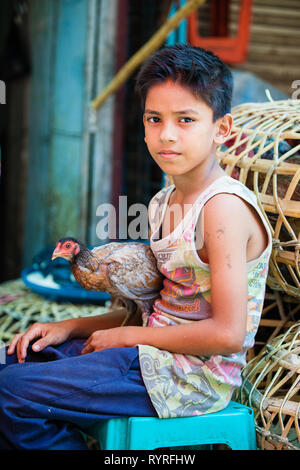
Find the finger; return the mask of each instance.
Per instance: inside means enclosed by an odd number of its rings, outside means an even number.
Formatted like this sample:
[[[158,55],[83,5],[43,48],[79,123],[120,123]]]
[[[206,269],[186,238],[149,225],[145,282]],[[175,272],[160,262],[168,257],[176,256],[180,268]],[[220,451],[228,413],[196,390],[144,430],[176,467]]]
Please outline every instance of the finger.
[[[91,336],[89,337],[88,338],[84,343],[84,347],[83,350],[89,347],[90,347],[92,340]]]
[[[81,352],[81,354],[87,354],[93,351],[93,347],[91,345],[87,345]]]
[[[36,352],[38,352],[46,348],[51,342],[51,335],[48,334],[48,335],[42,338],[37,341],[32,345],[32,349]]]
[[[27,339],[27,336],[23,335],[20,339],[17,345],[17,352],[18,362],[24,362],[24,361],[26,357],[26,352],[29,342]]]
[[[20,333],[14,336],[14,337],[9,344],[7,351],[7,354],[13,354],[15,350],[16,345],[20,339],[23,334],[24,333]]]
[[[23,362],[21,354],[21,344],[22,336],[16,346],[16,353],[18,361],[19,362]]]
[[[83,355],[88,353],[88,348],[84,348],[83,350],[82,348],[81,355]]]
[[[17,346],[17,350],[19,362],[24,362],[25,358],[26,358],[28,346],[30,342],[31,341],[38,336],[41,336],[41,331],[40,326],[36,325],[38,326],[34,326],[27,331],[22,337],[19,342]]]

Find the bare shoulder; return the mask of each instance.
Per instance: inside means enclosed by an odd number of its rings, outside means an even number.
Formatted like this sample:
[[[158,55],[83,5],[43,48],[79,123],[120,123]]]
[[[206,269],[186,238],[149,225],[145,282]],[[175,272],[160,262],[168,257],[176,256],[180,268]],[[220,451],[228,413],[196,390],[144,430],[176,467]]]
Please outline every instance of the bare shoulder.
[[[228,193],[224,192],[224,193],[220,192],[222,193],[218,193],[213,196],[205,203],[205,207],[213,207],[211,206],[226,208],[230,208],[243,209],[241,208],[249,207],[248,203],[242,198],[235,194]]]
[[[222,230],[222,226],[228,230],[235,230],[238,226],[241,235],[250,237],[252,225],[249,217],[251,210],[248,204],[241,198],[235,194],[223,193],[218,193],[207,201],[204,207],[205,230],[210,228],[213,229],[219,227],[218,230]]]
[[[240,246],[246,247],[247,262],[259,256],[267,245],[268,237],[263,223],[257,211],[248,203],[245,200],[234,194],[224,193],[219,193],[208,200],[204,207],[204,229],[206,246],[210,240],[219,241],[221,234],[223,239],[232,245],[232,248],[236,249]]]

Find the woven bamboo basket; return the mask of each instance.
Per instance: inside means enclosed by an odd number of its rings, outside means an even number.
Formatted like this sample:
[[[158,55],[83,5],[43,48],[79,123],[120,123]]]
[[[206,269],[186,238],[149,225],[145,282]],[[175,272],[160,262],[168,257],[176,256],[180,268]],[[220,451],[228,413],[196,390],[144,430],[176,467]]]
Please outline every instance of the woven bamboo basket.
[[[273,249],[270,261],[268,284],[272,289],[280,290],[290,295],[300,298],[300,261],[299,257],[300,239],[300,100],[284,100],[261,103],[248,103],[237,106],[232,110],[234,125],[231,135],[223,145],[218,148],[217,157],[220,164],[229,175],[239,180],[255,193],[260,207],[267,221],[273,235]]]
[[[247,353],[247,360],[250,361],[272,340],[280,334],[282,334],[299,320],[300,316],[300,304],[299,299],[293,296],[290,296],[281,291],[270,289],[272,288],[267,287],[259,326],[255,339],[255,344]]]
[[[285,333],[272,339],[255,358],[248,363],[243,372],[243,383],[234,399],[249,406],[254,410],[258,442],[258,447],[263,450],[300,450],[300,424],[299,420],[300,410],[300,322],[295,322]]]

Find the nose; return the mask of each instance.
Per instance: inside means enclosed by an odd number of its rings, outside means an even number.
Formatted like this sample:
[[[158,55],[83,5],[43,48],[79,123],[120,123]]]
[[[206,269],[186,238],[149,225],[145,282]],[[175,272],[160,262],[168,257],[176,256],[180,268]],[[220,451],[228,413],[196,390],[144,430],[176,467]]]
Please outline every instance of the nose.
[[[176,142],[177,140],[177,133],[175,125],[171,122],[169,121],[164,123],[161,129],[160,138],[161,142],[163,143],[172,142]]]

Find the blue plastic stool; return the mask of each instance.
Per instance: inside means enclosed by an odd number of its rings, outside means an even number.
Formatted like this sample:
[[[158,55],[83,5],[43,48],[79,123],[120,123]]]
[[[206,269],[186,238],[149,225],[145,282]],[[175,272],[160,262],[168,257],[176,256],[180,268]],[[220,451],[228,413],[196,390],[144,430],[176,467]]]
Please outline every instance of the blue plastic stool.
[[[248,407],[231,401],[225,409],[214,413],[191,417],[171,418],[135,417],[115,418],[97,424],[90,429],[90,433],[99,443],[101,450],[151,450],[163,447],[177,447],[190,446],[191,448],[208,444],[225,444],[234,450],[257,450],[253,410]]]

